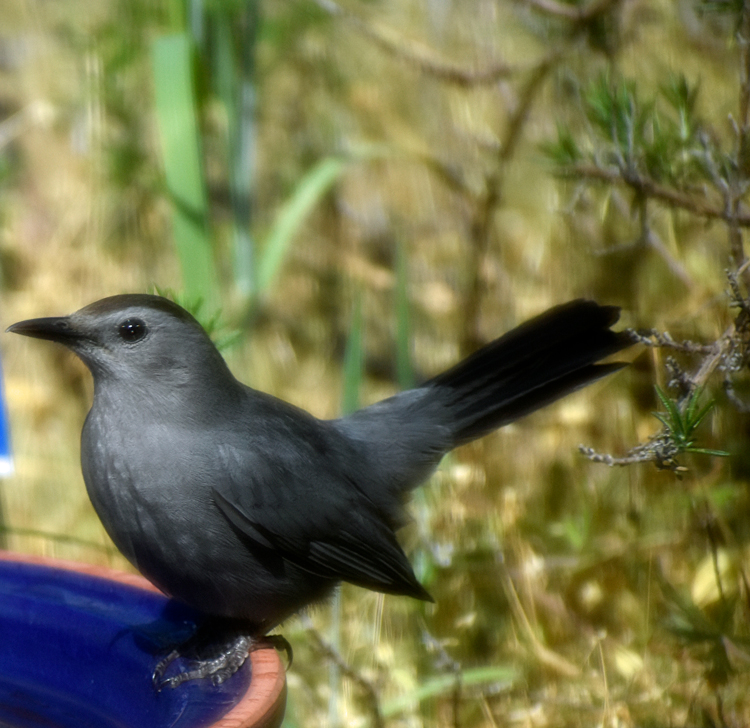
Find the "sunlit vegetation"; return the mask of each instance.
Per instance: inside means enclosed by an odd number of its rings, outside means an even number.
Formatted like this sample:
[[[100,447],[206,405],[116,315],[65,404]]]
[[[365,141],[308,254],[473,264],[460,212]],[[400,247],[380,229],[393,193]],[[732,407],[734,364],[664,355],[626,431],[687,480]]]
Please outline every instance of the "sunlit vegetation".
[[[403,541],[434,606],[344,586],[339,599],[283,626],[294,649],[287,725],[728,727],[750,726],[750,495],[748,349],[750,338],[750,272],[743,238],[750,223],[750,4],[735,0],[308,0],[100,0],[4,0],[0,5],[0,301],[3,327],[21,318],[70,312],[100,297],[127,291],[164,291],[192,309],[211,330],[239,378],[329,419],[432,375],[525,318],[572,297],[587,297],[623,307],[622,326],[638,330],[627,368],[554,406],[452,454],[412,502]],[[0,483],[4,538],[8,548],[128,567],[112,549],[87,500],[78,465],[78,436],[90,399],[89,375],[68,352],[0,336],[17,472]]]

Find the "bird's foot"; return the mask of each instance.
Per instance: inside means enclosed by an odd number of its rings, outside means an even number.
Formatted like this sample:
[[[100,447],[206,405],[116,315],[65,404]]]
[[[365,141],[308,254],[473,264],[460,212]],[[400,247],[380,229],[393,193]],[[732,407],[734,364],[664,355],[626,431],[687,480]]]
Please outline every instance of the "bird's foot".
[[[159,691],[165,687],[175,688],[185,682],[195,679],[210,678],[213,684],[217,685],[222,683],[240,669],[246,660],[253,646],[253,638],[244,635],[240,635],[218,646],[218,653],[211,657],[196,657],[189,660],[189,669],[184,672],[180,672],[171,677],[164,677],[168,668],[176,659],[182,655],[180,649],[173,650],[156,665],[152,678],[155,688]]]
[[[281,635],[273,635],[261,637],[253,636],[234,629],[217,634],[216,624],[210,623],[200,628],[191,638],[168,654],[157,663],[152,676],[152,682],[157,692],[166,687],[173,688],[191,680],[209,678],[215,686],[221,684],[241,668],[252,651],[271,647],[285,651],[291,666],[293,654],[290,643]],[[180,657],[187,657],[188,669],[169,677],[164,677],[170,666]]]

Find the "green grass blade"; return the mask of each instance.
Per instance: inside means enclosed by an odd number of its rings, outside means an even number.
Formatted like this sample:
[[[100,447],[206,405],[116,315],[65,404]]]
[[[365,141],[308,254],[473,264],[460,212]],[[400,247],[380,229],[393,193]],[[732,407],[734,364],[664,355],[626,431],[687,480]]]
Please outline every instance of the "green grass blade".
[[[410,312],[408,296],[408,262],[404,244],[399,241],[396,251],[396,271],[395,294],[396,324],[396,366],[398,383],[401,389],[408,389],[414,386],[414,376],[411,359],[411,331]]]
[[[363,377],[364,352],[363,343],[362,296],[358,291],[352,314],[352,319],[344,357],[343,385],[342,396],[342,415],[350,414],[359,408],[359,394]]]
[[[670,405],[670,401],[663,390],[657,385],[655,385],[655,390],[660,401],[667,411],[669,411]]]
[[[730,453],[727,451],[715,449],[705,448],[697,448],[689,447],[686,451],[691,453],[722,457],[729,457]]]
[[[340,725],[341,682],[342,678],[340,665],[331,659],[328,667],[329,677],[328,726],[335,728]],[[340,654],[342,637],[342,600],[340,588],[335,591],[331,601],[331,621],[328,636],[330,644]]]
[[[259,295],[263,295],[269,289],[284,261],[294,236],[309,213],[341,175],[347,164],[344,159],[329,157],[318,162],[301,180],[290,198],[284,204],[279,212],[268,236],[259,262],[257,283]]]
[[[672,430],[672,423],[668,417],[665,413],[657,412],[650,413],[656,418],[670,431]]]
[[[655,389],[662,404],[666,408],[668,422],[659,418],[675,436],[682,437],[686,437],[685,424],[682,414],[673,400],[672,401],[660,387],[656,384]]]
[[[255,93],[252,83],[246,80],[240,82],[238,91],[237,116],[234,133],[235,137],[234,152],[230,161],[230,185],[234,223],[234,236],[233,265],[235,282],[240,292],[249,297],[254,294],[256,287],[256,264],[255,241],[251,233],[251,182],[254,163],[255,125],[254,119]]]
[[[153,44],[152,59],[157,119],[167,186],[173,206],[173,223],[174,237],[183,276],[185,292],[190,298],[200,298],[213,306],[219,301],[216,272],[208,224],[208,205],[203,170],[193,78],[193,53],[192,44],[187,34],[179,33],[156,39]]]
[[[428,680],[417,688],[383,704],[382,709],[383,718],[391,718],[415,706],[419,703],[427,699],[443,695],[453,690],[456,682],[456,675],[446,674]],[[518,677],[518,670],[512,667],[502,666],[490,666],[461,671],[460,678],[462,687],[468,687],[488,683],[495,683],[504,688],[509,688]]]
[[[695,388],[691,394],[686,405],[684,415],[685,413],[685,419],[689,426],[693,421],[695,412],[701,392],[701,388]]]
[[[259,22],[259,0],[243,0],[234,7],[215,8],[211,16],[213,78],[217,94],[225,110],[227,122],[227,163],[232,215],[232,264],[234,281],[238,291],[247,299],[253,298],[256,287],[256,243],[251,231],[252,219],[251,197],[255,163],[255,142],[256,136],[255,113],[255,48]]]
[[[688,420],[688,424],[691,433],[693,431],[698,427],[713,408],[715,404],[715,400],[711,399],[695,416],[693,412],[691,412],[692,417]]]

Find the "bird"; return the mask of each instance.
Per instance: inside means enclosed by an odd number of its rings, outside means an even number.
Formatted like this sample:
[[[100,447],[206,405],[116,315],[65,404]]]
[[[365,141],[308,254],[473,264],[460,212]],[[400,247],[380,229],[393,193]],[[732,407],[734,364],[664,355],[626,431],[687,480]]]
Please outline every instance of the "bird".
[[[432,601],[431,595],[418,580],[395,534],[406,521],[404,506],[409,492],[426,480],[447,452],[489,433],[623,367],[622,362],[601,362],[632,344],[629,334],[612,330],[620,309],[580,298],[550,309],[489,343],[453,367],[418,385],[338,419],[322,420],[296,406],[239,382],[200,323],[180,305],[156,295],[133,293],[107,297],[66,316],[31,319],[13,324],[6,331],[62,344],[83,360],[93,376],[93,401],[81,434],[81,467],[89,498],[114,544],[135,567],[162,592],[207,616],[203,629],[159,661],[152,676],[156,689],[200,678],[223,682],[241,666],[250,651],[277,637],[268,633],[310,604],[325,600],[341,581],[380,592]],[[168,678],[165,674],[176,657],[190,654],[190,668]],[[195,645],[212,646],[207,658]]]

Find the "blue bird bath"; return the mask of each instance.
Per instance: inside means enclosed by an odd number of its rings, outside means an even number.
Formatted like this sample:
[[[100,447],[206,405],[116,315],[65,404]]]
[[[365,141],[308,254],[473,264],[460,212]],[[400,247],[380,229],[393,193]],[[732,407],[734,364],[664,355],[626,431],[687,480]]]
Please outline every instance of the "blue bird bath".
[[[158,640],[182,641],[200,618],[194,612],[167,599],[140,577],[103,568],[0,552],[0,726],[11,728],[241,728],[279,726],[283,718],[286,695],[284,671],[279,657],[273,649],[256,650],[240,671],[218,687],[207,680],[196,680],[156,693],[150,678],[157,660],[169,649]]]

